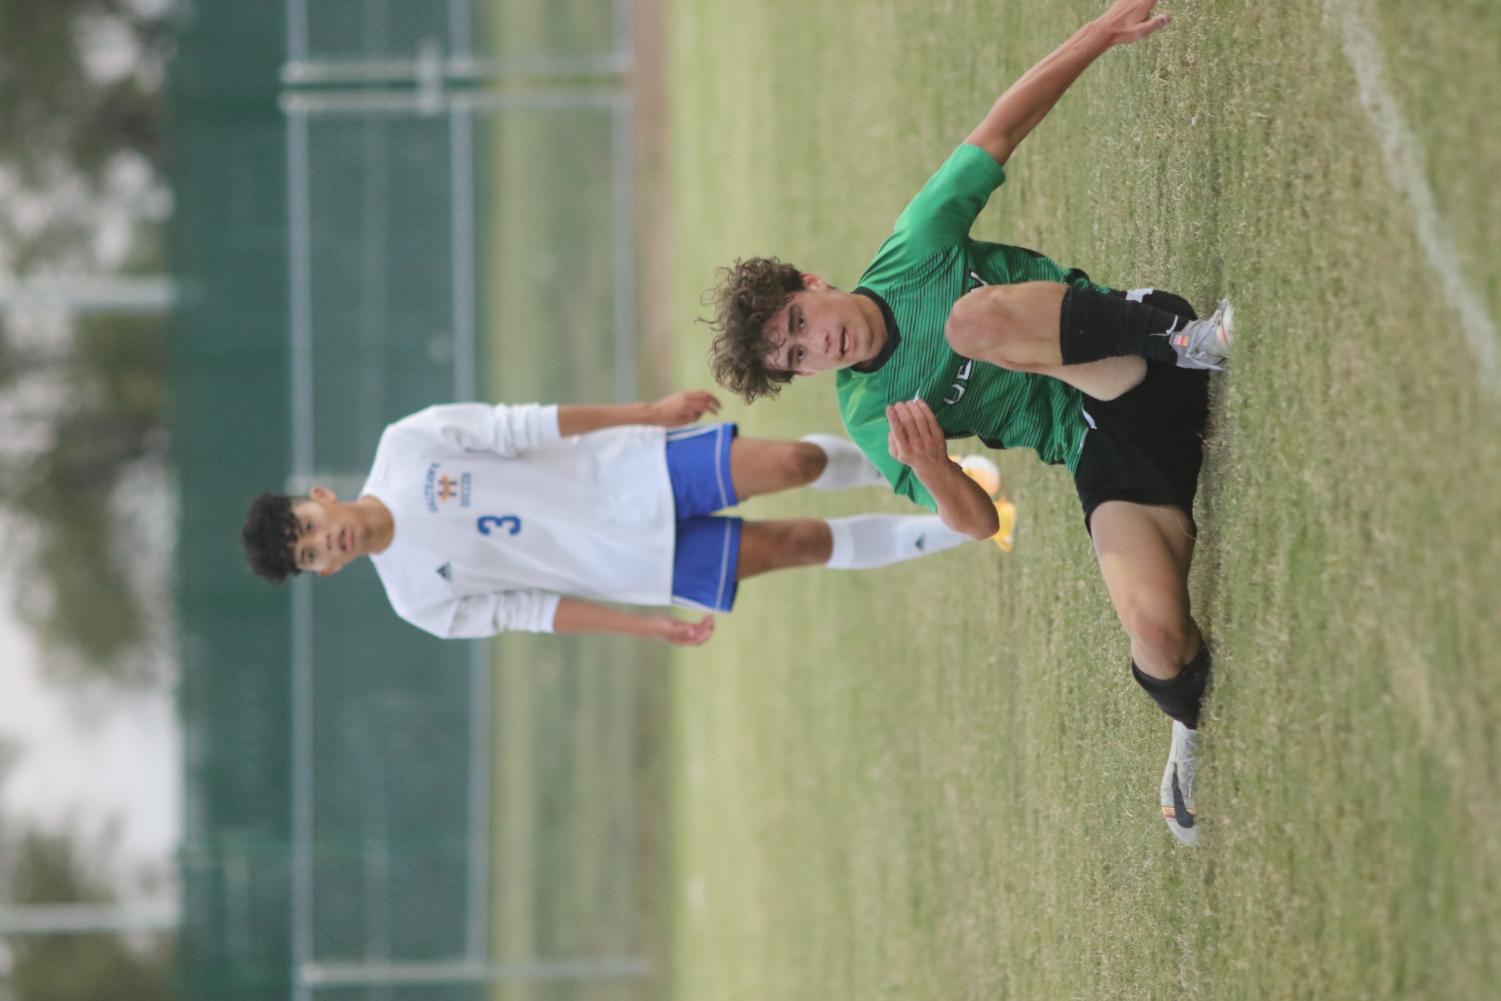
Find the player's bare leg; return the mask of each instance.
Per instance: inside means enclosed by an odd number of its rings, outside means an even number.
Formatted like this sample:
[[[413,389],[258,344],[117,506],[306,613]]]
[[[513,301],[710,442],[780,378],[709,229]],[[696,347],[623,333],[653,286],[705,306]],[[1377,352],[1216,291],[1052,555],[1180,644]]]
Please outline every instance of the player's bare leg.
[[[1183,510],[1168,506],[1150,506],[1110,500],[1094,509],[1090,525],[1096,554],[1108,591],[1122,625],[1130,639],[1132,658],[1143,673],[1160,680],[1172,680],[1198,651],[1202,639],[1191,617],[1187,580],[1194,544],[1191,522]]]
[[[846,438],[822,434],[811,434],[797,441],[736,438],[731,445],[731,476],[736,495],[742,501],[754,496],[807,486],[819,490],[842,490],[856,487],[885,486],[886,480],[856,446]]]
[[[828,522],[817,519],[784,519],[761,521],[747,520],[742,524],[737,579],[742,580],[773,570],[804,566],[826,565],[832,552],[832,535]]]
[[[731,443],[730,466],[735,495],[742,501],[752,497],[806,486],[814,482],[827,466],[827,457],[822,449],[810,443],[799,441],[756,439],[738,437]]]
[[[1197,320],[1136,300],[1050,282],[1032,282],[1009,285],[983,286],[958,299],[951,311],[944,331],[949,344],[958,353],[1009,369],[1055,377],[1102,401],[1113,399],[1142,382],[1147,358],[1189,369],[1221,368],[1232,341],[1232,311],[1224,301],[1210,318]]]
[[[1118,616],[1130,639],[1136,680],[1173,720],[1173,742],[1158,791],[1163,818],[1176,838],[1188,845],[1196,844],[1198,834],[1194,798],[1198,712],[1209,667],[1208,651],[1190,613],[1187,581],[1194,543],[1189,517],[1178,508],[1113,501],[1099,505],[1090,520],[1098,560]]]
[[[747,520],[742,525],[737,577],[740,581],[771,570],[807,566],[820,566],[849,570],[872,569],[939,553],[974,540],[949,528],[935,515],[864,514],[823,520],[819,519]]]
[[[960,298],[951,311],[945,333],[950,346],[959,354],[1009,369],[1053,376],[1100,400],[1111,400],[1137,385],[1145,375],[1145,360],[1138,357],[1115,357],[1077,365],[1064,365],[1061,353],[1059,332],[1062,300],[1069,286],[1048,282],[1033,282],[1008,285],[983,286]]]

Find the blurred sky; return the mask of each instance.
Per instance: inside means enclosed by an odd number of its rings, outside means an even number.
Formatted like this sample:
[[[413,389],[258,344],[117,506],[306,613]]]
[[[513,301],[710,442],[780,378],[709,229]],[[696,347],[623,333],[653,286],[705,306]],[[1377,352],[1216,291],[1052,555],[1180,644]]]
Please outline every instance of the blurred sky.
[[[41,654],[28,634],[11,616],[13,580],[0,574],[0,714],[0,741],[16,746],[19,755],[0,776],[0,803],[7,818],[35,821],[54,831],[64,830],[91,843],[114,823],[120,825],[116,861],[133,870],[143,863],[158,870],[173,857],[181,832],[181,775],[180,732],[170,691],[123,695],[113,690],[81,694],[77,688],[46,684],[40,676]],[[16,527],[0,519],[0,538],[8,537]]]

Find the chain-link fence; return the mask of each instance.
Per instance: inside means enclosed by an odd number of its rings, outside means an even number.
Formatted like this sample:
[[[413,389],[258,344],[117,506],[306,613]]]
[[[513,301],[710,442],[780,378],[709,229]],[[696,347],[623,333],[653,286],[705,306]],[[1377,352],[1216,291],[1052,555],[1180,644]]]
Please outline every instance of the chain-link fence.
[[[199,997],[269,997],[280,981],[294,997],[444,1001],[513,990],[556,997],[628,997],[645,969],[632,931],[587,929],[628,919],[637,822],[630,790],[636,703],[632,662],[604,682],[543,658],[510,693],[496,690],[496,666],[528,647],[434,641],[393,617],[370,567],[358,563],[334,579],[294,583],[284,641],[249,650],[234,610],[200,592],[184,598],[185,659],[231,671],[291,661],[287,686],[241,676],[244,719],[222,719],[236,705],[225,675],[191,671],[183,702],[189,738],[189,832],[183,856],[187,933],[183,988]],[[223,249],[187,268],[194,295],[182,314],[190,336],[209,337],[230,303],[261,311],[262,336],[232,321],[233,341],[183,348],[178,362],[188,380],[239,362],[262,383],[275,351],[283,358],[284,388],[259,395],[272,423],[285,429],[284,460],[264,451],[244,457],[264,477],[276,470],[293,493],[318,483],[354,497],[385,424],[434,402],[474,398],[609,399],[635,395],[630,102],[619,75],[630,64],[625,0],[485,4],[466,0],[288,0],[279,25],[283,54],[271,85],[282,121],[283,283],[258,294],[236,282],[234,232],[198,227],[188,245]],[[259,117],[237,130],[222,109],[213,123],[258,158],[253,174],[205,142],[188,162],[224,172],[206,184],[233,202],[236,180],[261,185],[269,138]],[[185,43],[223,44],[233,35],[228,4],[199,3]],[[538,928],[507,938],[494,902],[515,900]],[[249,104],[200,60],[201,86],[177,91],[189,106],[211,88]],[[186,517],[218,486],[184,475]],[[563,645],[561,659],[633,659],[636,654]],[[233,763],[219,731],[238,729],[246,761]],[[259,255],[243,272],[265,282],[265,232],[256,229]],[[514,733],[501,734],[496,706],[507,700]],[[241,425],[250,452],[262,428]]]
[[[320,3],[292,0],[286,82],[322,77],[322,87],[288,87],[281,102],[288,119],[294,482],[339,480],[350,494],[383,424],[436,400],[474,398],[481,314],[524,328],[528,338],[496,338],[533,359],[506,358],[507,368],[541,368],[532,361],[582,352],[625,393],[634,381],[628,208],[630,203],[628,101],[618,89],[558,85],[549,78],[576,70],[590,41],[550,53],[537,47],[526,65],[544,84],[517,94],[483,85],[512,66],[476,51],[472,12],[464,4]],[[490,672],[485,647],[434,643],[399,625],[371,628],[382,601],[370,575],[298,589],[294,614],[294,954],[300,995],[343,986],[385,991],[402,984],[469,984],[630,972],[640,965],[629,958],[568,956],[501,962],[490,960],[489,857],[497,838],[490,825]],[[600,67],[619,62],[614,36],[597,54]],[[583,335],[573,353],[546,349],[572,332]],[[342,79],[372,81],[389,74],[378,87],[329,85]],[[558,215],[582,205],[595,208],[566,224]],[[411,80],[401,72],[402,54],[410,54]],[[578,166],[604,164],[592,177]]]

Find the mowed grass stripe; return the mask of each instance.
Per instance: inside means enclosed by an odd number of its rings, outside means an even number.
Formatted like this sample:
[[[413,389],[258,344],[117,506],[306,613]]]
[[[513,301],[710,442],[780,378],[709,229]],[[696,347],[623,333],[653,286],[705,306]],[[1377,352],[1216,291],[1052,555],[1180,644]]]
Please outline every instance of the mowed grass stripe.
[[[1479,369],[1478,377],[1493,394],[1501,397],[1501,373],[1498,369],[1498,334],[1495,322],[1460,270],[1460,256],[1450,224],[1437,205],[1437,199],[1428,182],[1425,151],[1400,110],[1387,77],[1383,59],[1373,33],[1353,0],[1325,0],[1325,9],[1335,23],[1346,56],[1355,75],[1360,102],[1377,135],[1392,187],[1403,194],[1412,212],[1417,239],[1445,299],[1467,337]]]
[[[1199,801],[1210,825],[1199,852],[1179,850],[1155,818],[1154,791],[1168,737],[1162,720],[1124,676],[1126,649],[1099,581],[1066,476],[1019,455],[1001,462],[1024,519],[1017,552],[1005,558],[981,545],[903,570],[750,582],[711,647],[679,656],[676,669],[677,993],[680,997],[1125,998],[1486,998],[1501,977],[1501,851],[1497,764],[1501,455],[1495,407],[1476,379],[1470,347],[1420,249],[1412,215],[1391,183],[1338,38],[1317,10],[1285,3],[1188,5],[1158,42],[1107,56],[1024,146],[976,233],[1038,248],[1107,282],[1162,284],[1205,304],[1225,291],[1235,297],[1244,334],[1231,376],[1219,381],[1193,594],[1219,655]],[[725,5],[678,4],[673,86],[680,382],[702,383],[704,335],[690,324],[713,263],[772,250],[844,284],[857,275],[906,199],[1004,86],[1097,8],[1081,3]],[[1494,315],[1499,273],[1482,249],[1497,219],[1485,179],[1501,160],[1491,136],[1474,135],[1470,163],[1451,148],[1470,106],[1443,120],[1422,112],[1452,93],[1501,94],[1501,70],[1470,56],[1501,27],[1492,10],[1431,18],[1387,4],[1373,14],[1383,45],[1418,37],[1425,48],[1385,50],[1464,269]],[[789,435],[838,425],[830,387],[813,383],[742,413],[745,433]],[[752,504],[752,515],[903,508],[893,499],[849,494]]]

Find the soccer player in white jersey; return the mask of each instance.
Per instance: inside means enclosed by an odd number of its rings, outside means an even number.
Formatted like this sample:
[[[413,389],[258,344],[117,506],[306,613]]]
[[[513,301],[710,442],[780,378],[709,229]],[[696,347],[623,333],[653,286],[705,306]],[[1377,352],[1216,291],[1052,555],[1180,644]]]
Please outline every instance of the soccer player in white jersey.
[[[651,403],[586,406],[452,404],[433,406],[385,428],[367,481],[357,498],[344,500],[320,486],[303,498],[265,493],[252,503],[242,537],[253,572],[275,582],[305,572],[330,576],[360,557],[370,557],[397,615],[440,638],[475,638],[511,630],[651,636],[679,645],[700,645],[713,634],[713,614],[688,621],[662,612],[641,613],[600,604],[677,605],[713,612],[731,610],[739,581],[773,570],[803,566],[866,569],[933,554],[970,540],[932,515],[867,514],[841,518],[753,521],[714,513],[751,497],[802,486],[831,490],[880,485],[885,480],[856,447],[842,438],[815,434],[796,442],[739,438],[734,423],[689,426],[720,405],[708,391],[682,391]]]

